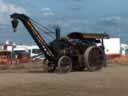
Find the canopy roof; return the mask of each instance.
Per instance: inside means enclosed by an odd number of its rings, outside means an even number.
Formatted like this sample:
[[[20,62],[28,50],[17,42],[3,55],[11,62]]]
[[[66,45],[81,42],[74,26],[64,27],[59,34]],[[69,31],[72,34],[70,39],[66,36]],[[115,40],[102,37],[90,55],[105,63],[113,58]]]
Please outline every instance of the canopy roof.
[[[105,33],[83,33],[77,32],[73,32],[67,35],[67,37],[71,39],[98,39],[109,38],[109,35]]]

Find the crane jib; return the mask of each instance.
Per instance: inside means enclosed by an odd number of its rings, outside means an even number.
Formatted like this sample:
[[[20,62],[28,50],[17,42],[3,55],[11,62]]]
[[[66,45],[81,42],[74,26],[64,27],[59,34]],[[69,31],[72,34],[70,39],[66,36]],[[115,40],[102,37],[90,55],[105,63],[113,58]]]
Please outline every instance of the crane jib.
[[[21,22],[22,20],[22,22],[32,37],[36,43],[43,52],[46,58],[48,59],[55,56],[53,54],[52,52],[49,48],[47,44],[40,34],[37,30],[33,25],[31,21],[31,19],[29,19],[29,17],[23,14],[19,14],[15,13],[11,15],[11,17],[13,20],[12,25],[14,29],[16,29],[18,22],[17,24],[18,19],[17,21],[18,18]]]

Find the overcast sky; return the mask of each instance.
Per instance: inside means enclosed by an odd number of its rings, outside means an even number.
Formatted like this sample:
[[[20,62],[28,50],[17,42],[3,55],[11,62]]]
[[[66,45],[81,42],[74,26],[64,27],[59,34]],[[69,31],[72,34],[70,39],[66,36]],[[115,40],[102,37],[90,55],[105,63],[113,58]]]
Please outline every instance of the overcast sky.
[[[62,29],[62,35],[66,35],[67,33],[75,31],[84,32],[89,32],[98,33],[105,32],[109,34],[114,37],[120,37],[123,43],[124,42],[128,42],[127,35],[128,37],[128,10],[127,3],[128,5],[128,0],[0,0],[0,33],[1,31],[0,37],[0,41],[9,40],[14,40],[18,42],[29,43],[29,44],[33,43],[33,41],[25,29],[21,24],[19,27],[19,29],[17,33],[13,33],[11,28],[9,15],[15,12],[23,13],[30,16],[32,18],[36,21],[43,25],[47,26],[55,24],[59,24]]]

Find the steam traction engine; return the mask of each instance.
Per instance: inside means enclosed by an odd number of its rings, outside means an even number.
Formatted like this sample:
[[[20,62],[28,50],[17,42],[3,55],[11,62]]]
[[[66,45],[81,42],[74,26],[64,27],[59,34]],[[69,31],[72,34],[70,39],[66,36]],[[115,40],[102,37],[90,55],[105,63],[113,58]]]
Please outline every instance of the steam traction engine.
[[[16,28],[19,20],[22,22],[30,34],[31,36],[42,51],[42,52],[45,56],[45,60],[43,61],[44,71],[52,72],[56,71],[61,72],[68,72],[72,71],[77,70],[81,71],[86,69],[89,71],[93,71],[101,69],[104,65],[105,65],[106,61],[104,50],[103,42],[103,38],[108,38],[110,37],[106,34],[86,34],[78,32],[73,32],[69,34],[65,37],[60,37],[60,30],[58,26],[56,29],[56,39],[51,42],[48,44],[46,43],[44,39],[37,30],[34,26],[31,18],[23,14],[22,14],[15,13],[11,15],[12,21],[12,25],[14,29],[15,32],[17,30],[15,30]],[[97,45],[98,43],[102,45],[98,46]]]

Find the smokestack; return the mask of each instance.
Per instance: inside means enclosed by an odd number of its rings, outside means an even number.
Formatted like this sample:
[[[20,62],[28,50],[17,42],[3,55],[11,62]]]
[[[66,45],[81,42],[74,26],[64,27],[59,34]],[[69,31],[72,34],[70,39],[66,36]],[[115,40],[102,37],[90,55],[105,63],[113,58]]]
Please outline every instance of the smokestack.
[[[59,26],[56,26],[55,30],[56,34],[56,40],[60,40],[60,34],[61,30]]]

